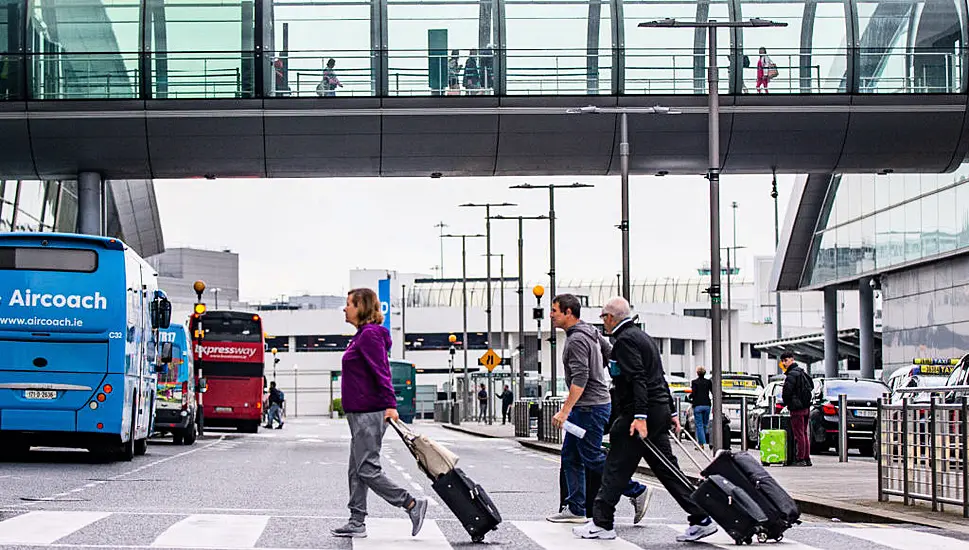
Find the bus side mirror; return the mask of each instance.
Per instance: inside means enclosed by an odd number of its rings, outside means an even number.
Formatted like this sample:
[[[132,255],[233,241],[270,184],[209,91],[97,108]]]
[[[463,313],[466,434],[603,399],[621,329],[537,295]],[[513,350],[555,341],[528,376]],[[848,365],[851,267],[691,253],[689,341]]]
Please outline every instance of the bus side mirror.
[[[152,327],[156,329],[166,329],[170,327],[172,308],[171,302],[166,298],[159,298],[152,302],[150,308]]]
[[[205,393],[207,390],[207,381],[205,378],[202,378],[198,379],[198,389],[199,393]]]
[[[166,365],[171,363],[173,360],[173,344],[170,342],[164,342],[160,344],[160,355],[159,359],[161,363]]]

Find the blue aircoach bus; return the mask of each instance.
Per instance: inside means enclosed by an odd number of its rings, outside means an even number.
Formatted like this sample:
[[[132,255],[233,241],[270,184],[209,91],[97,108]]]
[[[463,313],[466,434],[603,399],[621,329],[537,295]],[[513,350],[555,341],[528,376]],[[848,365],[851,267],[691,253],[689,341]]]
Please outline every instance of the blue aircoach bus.
[[[96,453],[131,460],[135,454],[145,454],[154,413],[156,374],[171,358],[171,344],[158,345],[158,329],[168,328],[172,305],[158,288],[155,270],[118,239],[68,234],[17,233],[0,235],[0,450],[22,454],[34,446],[81,447]]]

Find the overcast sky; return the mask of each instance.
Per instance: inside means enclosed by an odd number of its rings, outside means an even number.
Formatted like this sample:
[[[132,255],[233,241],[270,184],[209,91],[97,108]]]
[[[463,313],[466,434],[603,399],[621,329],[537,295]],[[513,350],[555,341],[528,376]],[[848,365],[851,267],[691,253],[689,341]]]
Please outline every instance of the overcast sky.
[[[343,293],[349,285],[349,270],[356,268],[390,269],[405,272],[435,274],[431,267],[441,264],[437,223],[443,220],[449,233],[484,233],[484,209],[457,208],[463,202],[514,202],[520,206],[493,210],[493,214],[522,215],[548,214],[547,190],[511,190],[507,187],[527,181],[534,184],[583,182],[596,185],[591,189],[563,190],[556,193],[557,280],[614,278],[620,270],[620,182],[618,177],[507,178],[365,178],[274,180],[156,180],[155,185],[166,246],[229,249],[240,254],[240,298],[255,302],[268,301],[283,295]],[[708,185],[701,176],[659,177],[645,176],[630,178],[631,266],[633,280],[669,276],[696,276],[696,269],[709,259]],[[721,188],[723,247],[732,241],[731,201],[737,201],[737,245],[747,247],[740,252],[740,266],[749,272],[753,256],[774,254],[774,236],[770,176],[723,176]],[[525,279],[538,282],[548,270],[548,223],[525,222]],[[492,221],[492,253],[506,253],[506,275],[513,275],[517,258],[517,222]],[[444,276],[460,277],[461,248],[459,239],[444,239]],[[468,276],[484,276],[485,239],[468,239]],[[782,228],[794,177],[778,176]],[[496,257],[493,274],[497,277],[498,261]]]

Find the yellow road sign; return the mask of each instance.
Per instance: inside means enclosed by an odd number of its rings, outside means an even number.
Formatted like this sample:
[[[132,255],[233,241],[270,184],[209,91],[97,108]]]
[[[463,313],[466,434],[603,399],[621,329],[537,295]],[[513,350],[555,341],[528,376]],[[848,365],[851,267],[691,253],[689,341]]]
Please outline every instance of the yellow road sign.
[[[501,362],[501,357],[492,349],[490,349],[479,358],[479,362],[490,372],[494,370]]]

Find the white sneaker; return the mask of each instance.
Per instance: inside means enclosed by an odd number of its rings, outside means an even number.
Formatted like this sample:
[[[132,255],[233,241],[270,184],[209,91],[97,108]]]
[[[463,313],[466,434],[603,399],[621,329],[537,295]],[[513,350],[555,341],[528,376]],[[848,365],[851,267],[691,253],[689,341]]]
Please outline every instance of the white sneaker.
[[[634,509],[634,514],[633,523],[638,524],[643,518],[649,505],[651,498],[653,489],[648,486],[646,486],[643,493],[635,497],[629,497]]]
[[[617,536],[615,530],[607,530],[595,525],[593,521],[588,521],[587,523],[581,526],[573,528],[573,535],[576,537],[586,539],[592,539],[611,540],[616,539]]]
[[[561,511],[546,518],[547,521],[555,523],[569,523],[580,524],[585,523],[589,520],[584,516],[580,516],[571,512],[567,506]]]
[[[705,525],[692,525],[682,534],[676,537],[676,542],[694,542],[714,534],[718,529],[716,525],[711,521]]]

